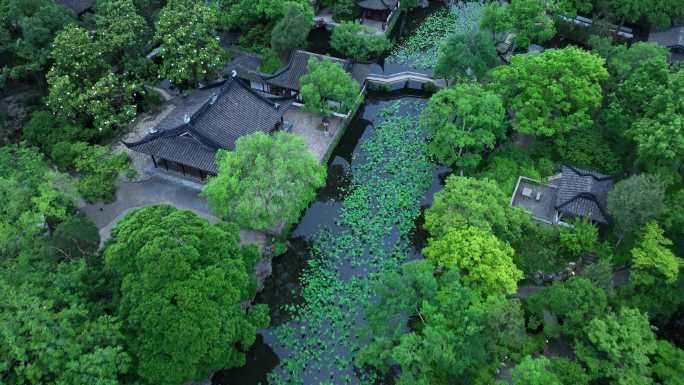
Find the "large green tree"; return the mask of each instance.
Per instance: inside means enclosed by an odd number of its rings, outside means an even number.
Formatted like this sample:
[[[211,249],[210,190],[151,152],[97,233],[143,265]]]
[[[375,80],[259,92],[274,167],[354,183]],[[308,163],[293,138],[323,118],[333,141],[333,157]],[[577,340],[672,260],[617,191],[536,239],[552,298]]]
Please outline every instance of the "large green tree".
[[[159,70],[161,76],[178,85],[194,85],[201,80],[211,78],[222,68],[225,54],[215,33],[218,27],[218,21],[215,7],[202,2],[198,2],[190,0],[170,0],[161,12],[156,27],[155,39],[161,42],[160,53],[163,62]]]
[[[142,88],[140,82],[115,73],[111,64],[106,62],[104,42],[93,33],[83,28],[70,25],[56,36],[52,53],[54,64],[47,76],[49,86],[48,105],[55,113],[71,121],[82,123],[87,126],[95,128],[95,133],[89,137],[97,135],[108,135],[116,128],[130,123],[136,115],[134,93]]]
[[[435,70],[436,75],[452,81],[459,79],[480,79],[492,68],[498,64],[499,60],[494,42],[490,35],[484,32],[478,32],[474,33],[469,33],[455,34],[448,38],[440,47]]]
[[[218,175],[210,179],[204,188],[203,193],[208,199],[211,210],[221,217],[234,221],[245,227],[262,230],[267,229],[279,231],[283,226],[296,222],[301,212],[315,196],[316,190],[324,184],[326,172],[324,167],[316,162],[302,139],[292,134],[280,132],[272,136],[262,133],[257,133],[237,139],[234,151],[222,151],[218,157]]]
[[[267,309],[261,305],[247,306],[255,293],[254,268],[259,259],[258,249],[254,245],[240,246],[237,226],[223,223],[214,226],[190,211],[180,211],[167,204],[139,209],[129,214],[114,227],[104,254],[106,266],[120,278],[118,311],[125,323],[127,346],[135,359],[134,366],[136,373],[148,383],[175,385],[186,381],[203,379],[214,370],[244,365],[246,352],[255,340],[256,330],[269,324]]]
[[[515,251],[506,243],[501,241],[489,231],[475,227],[469,226],[464,228],[451,230],[443,236],[430,239],[427,247],[423,249],[423,254],[437,266],[457,269],[461,274],[464,285],[469,288],[481,298],[485,298],[489,296],[498,296],[502,297],[515,293],[517,289],[517,282],[523,278],[523,273],[514,265],[512,258]]]
[[[330,41],[331,47],[341,53],[346,57],[359,61],[371,61],[379,56],[390,48],[391,44],[387,37],[383,34],[378,34],[376,29],[362,24],[357,21],[346,21],[341,23],[333,29]]]
[[[284,11],[284,16],[274,27],[271,33],[271,49],[282,58],[287,58],[291,51],[297,48],[302,48],[306,46],[308,34],[313,26],[313,20],[298,3],[288,3]]]
[[[656,339],[646,316],[635,309],[623,308],[616,313],[593,319],[585,328],[585,339],[579,341],[576,346],[576,357],[587,366],[593,379],[621,385],[646,385],[652,383],[649,355],[653,354],[656,349]]]
[[[525,356],[518,365],[515,366],[511,371],[513,385],[563,385],[555,373],[554,373],[548,369],[550,362],[548,358],[541,356],[537,358],[533,358],[529,356]]]
[[[482,151],[493,148],[497,140],[505,135],[504,119],[505,113],[501,98],[496,94],[485,90],[475,83],[463,83],[450,88],[441,90],[432,96],[421,115],[421,122],[432,137],[429,147],[430,152],[441,163],[458,166],[461,170],[472,170],[480,163]]]
[[[516,55],[512,57],[510,65],[495,68],[491,74],[492,80],[491,84],[492,90],[501,93],[507,106],[512,114],[512,126],[520,132],[549,136],[578,127],[587,125],[592,123],[591,113],[601,105],[603,98],[601,83],[608,75],[601,57],[576,47],[568,47],[563,49],[551,49],[536,55]]]
[[[96,7],[95,22],[99,38],[103,42],[102,46],[106,53],[106,61],[113,66],[119,67],[123,70],[138,73],[144,68],[146,59],[144,50],[148,47],[151,35],[147,23],[143,17],[139,15],[133,0],[99,0]]]
[[[306,111],[313,112],[325,116],[329,116],[334,111],[345,113],[349,112],[359,97],[360,91],[360,86],[344,68],[338,63],[326,59],[320,60],[314,58],[310,58],[307,64],[307,73],[300,78],[300,90],[304,105]]]
[[[644,174],[634,175],[624,180],[618,182],[608,194],[608,202],[607,206],[608,212],[615,221],[621,231],[622,237],[630,235],[650,221],[658,217],[665,209],[665,191],[663,185],[655,176]]]
[[[437,278],[433,273],[433,266],[426,260],[403,264],[401,272],[388,272],[379,279],[375,290],[378,302],[367,307],[365,315],[372,332],[372,340],[357,356],[357,364],[368,364],[386,373],[392,365],[399,365],[402,372],[396,384],[405,385],[445,385],[455,383],[456,379],[475,375],[479,367],[485,363],[487,358],[482,339],[482,328],[478,312],[471,307],[471,292],[460,285],[457,271],[450,271]],[[403,332],[406,315],[416,317],[417,326],[407,334]]]
[[[542,43],[552,38],[556,33],[554,21],[548,12],[548,2],[544,0],[512,0],[506,10],[511,22],[516,44],[525,48],[531,43]]]
[[[31,76],[40,80],[49,67],[51,44],[56,34],[68,24],[74,22],[74,19],[68,11],[51,0],[35,0],[31,1],[19,0],[1,0],[0,5],[0,87],[8,79],[20,79]]]
[[[479,179],[452,175],[448,177],[443,190],[435,194],[433,204],[425,213],[425,227],[432,236],[441,237],[453,229],[457,229],[472,226],[492,231],[497,237],[510,243],[520,238],[523,225],[527,223],[529,217],[521,210],[509,207],[509,197],[501,191],[496,182],[485,178]]]
[[[684,260],[676,256],[668,247],[672,245],[672,241],[666,238],[657,222],[652,221],[648,223],[643,227],[641,236],[635,247],[631,250],[632,258],[632,269],[629,280],[638,285],[653,285],[672,284],[677,280],[680,270],[684,265]]]

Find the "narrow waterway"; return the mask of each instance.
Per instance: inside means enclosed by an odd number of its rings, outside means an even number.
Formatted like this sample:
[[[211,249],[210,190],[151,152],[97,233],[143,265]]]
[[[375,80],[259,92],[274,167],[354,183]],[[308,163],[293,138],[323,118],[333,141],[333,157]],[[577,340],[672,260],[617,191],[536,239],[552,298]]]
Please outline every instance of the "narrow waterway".
[[[365,103],[350,124],[329,162],[327,183],[306,211],[291,235],[287,252],[273,260],[273,272],[255,301],[268,304],[271,310],[272,326],[259,332],[258,339],[248,354],[245,367],[216,372],[213,378],[213,385],[317,384],[321,383],[342,384],[359,383],[362,374],[356,373],[352,361],[354,353],[364,344],[361,334],[363,304],[367,302],[370,281],[377,271],[395,268],[401,261],[420,257],[419,251],[425,244],[425,235],[420,228],[422,213],[431,202],[433,194],[440,189],[448,170],[435,167],[427,161],[419,131],[414,124],[429,95],[407,90],[388,94],[369,94]],[[371,207],[380,216],[388,214],[403,218],[374,220],[366,210]],[[408,172],[393,170],[394,166],[418,168]],[[401,134],[391,135],[394,123]],[[367,207],[360,199],[377,202]],[[375,194],[394,195],[380,198],[371,195]]]

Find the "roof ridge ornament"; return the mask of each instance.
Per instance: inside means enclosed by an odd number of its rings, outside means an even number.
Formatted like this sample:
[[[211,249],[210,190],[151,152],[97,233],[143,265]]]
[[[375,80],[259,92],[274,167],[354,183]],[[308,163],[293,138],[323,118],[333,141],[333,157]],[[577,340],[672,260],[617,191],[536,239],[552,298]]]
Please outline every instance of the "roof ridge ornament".
[[[185,124],[189,124],[191,120],[191,116],[189,114],[185,114],[183,118]]]

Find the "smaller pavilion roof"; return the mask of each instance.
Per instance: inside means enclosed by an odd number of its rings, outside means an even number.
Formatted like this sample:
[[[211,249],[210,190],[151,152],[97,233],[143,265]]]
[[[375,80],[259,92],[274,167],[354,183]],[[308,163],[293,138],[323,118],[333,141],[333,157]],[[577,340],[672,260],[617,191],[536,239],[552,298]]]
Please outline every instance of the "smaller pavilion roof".
[[[355,4],[359,7],[364,9],[380,11],[385,10],[394,10],[397,6],[400,0],[354,0]]]
[[[272,75],[262,75],[261,78],[266,82],[272,85],[298,91],[300,88],[300,78],[308,72],[307,65],[310,58],[315,58],[319,60],[329,60],[338,63],[344,67],[348,64],[345,60],[333,57],[322,55],[300,50],[297,50],[291,55],[289,63]]]
[[[592,171],[579,169],[571,166],[564,165],[561,170],[562,174],[558,190],[556,201],[556,209],[563,213],[578,216],[583,216],[600,223],[608,223],[608,216],[606,212],[608,192],[612,189],[613,181],[611,177]]]
[[[649,34],[648,41],[659,44],[668,48],[675,48],[684,49],[684,25],[674,27],[666,31],[656,32],[652,32]]]

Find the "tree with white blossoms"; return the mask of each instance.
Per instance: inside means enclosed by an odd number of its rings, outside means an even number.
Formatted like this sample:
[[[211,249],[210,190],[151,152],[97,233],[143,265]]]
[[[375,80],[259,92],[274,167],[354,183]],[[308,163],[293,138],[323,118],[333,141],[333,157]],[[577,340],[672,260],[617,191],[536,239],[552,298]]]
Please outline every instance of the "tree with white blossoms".
[[[195,85],[200,80],[212,77],[222,68],[225,54],[220,45],[219,39],[215,32],[218,25],[218,20],[216,8],[202,1],[182,0],[170,0],[162,10],[156,26],[156,32],[155,39],[161,42],[160,53],[163,62],[159,70],[159,75],[177,85]]]

